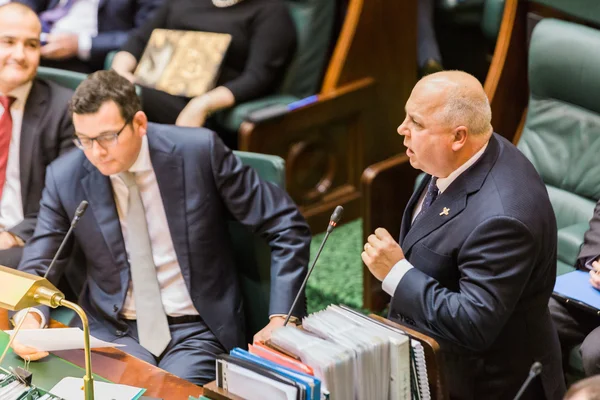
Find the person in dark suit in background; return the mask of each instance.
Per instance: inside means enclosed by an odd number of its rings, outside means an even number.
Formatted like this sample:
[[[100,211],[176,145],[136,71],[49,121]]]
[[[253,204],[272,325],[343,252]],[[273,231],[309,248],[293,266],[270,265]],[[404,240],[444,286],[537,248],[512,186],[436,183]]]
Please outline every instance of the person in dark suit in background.
[[[272,329],[281,326],[305,275],[309,255],[310,231],[297,207],[283,189],[261,180],[253,169],[243,165],[212,131],[200,128],[193,129],[148,123],[132,84],[112,70],[93,73],[76,90],[71,105],[78,146],[84,151],[70,153],[49,166],[35,234],[27,244],[19,269],[43,276],[66,233],[76,209],[82,200],[88,200],[90,210],[83,216],[65,253],[59,259],[49,277],[53,281],[59,278],[69,257],[69,250],[76,241],[87,260],[87,280],[79,302],[89,315],[92,335],[124,345],[126,352],[197,384],[202,384],[214,379],[214,356],[238,346],[244,346],[245,331],[242,298],[237,278],[227,221],[231,216],[265,239],[271,247],[271,270],[270,323],[255,336],[256,340],[267,340]],[[26,315],[23,327],[38,328],[48,321],[47,308]],[[15,352],[33,361],[46,354],[15,344]],[[293,316],[303,317],[306,301],[302,297]],[[19,313],[13,318],[18,322],[25,314]]]
[[[404,213],[399,243],[383,228],[378,228],[365,244],[362,259],[376,278],[383,281],[383,289],[392,296],[389,317],[413,327],[439,341],[445,362],[443,366],[451,398],[464,399],[512,399],[526,378],[533,361],[543,364],[542,380],[536,379],[522,398],[532,399],[561,399],[564,393],[558,338],[548,310],[548,300],[552,292],[556,275],[557,228],[554,214],[544,184],[533,166],[511,143],[493,132],[489,102],[481,84],[471,75],[457,70],[429,75],[418,82],[406,104],[406,117],[397,131],[403,138],[411,165],[427,174],[410,200]]]
[[[119,49],[127,40],[131,32],[142,25],[147,19],[151,17],[154,11],[164,0],[15,0],[31,7],[41,17],[44,33],[48,35],[42,48],[43,65],[58,68],[72,70],[85,73],[90,73],[103,68],[106,56],[109,52]]]
[[[40,58],[40,23],[36,15],[28,8],[19,4],[9,3],[0,7],[0,169],[0,264],[16,268],[21,258],[23,244],[33,233],[44,183],[46,167],[56,158],[73,147],[72,139],[73,131],[68,104],[73,91],[35,77]]]
[[[575,346],[581,344],[580,350],[585,374],[589,376],[600,374],[600,317],[593,313],[573,305],[562,303],[551,297],[549,305],[550,311],[558,331],[563,357],[563,365],[567,365],[569,361],[569,353]],[[579,270],[590,271],[590,284],[600,291],[600,200],[596,205],[589,229],[585,234],[583,243],[575,266]]]

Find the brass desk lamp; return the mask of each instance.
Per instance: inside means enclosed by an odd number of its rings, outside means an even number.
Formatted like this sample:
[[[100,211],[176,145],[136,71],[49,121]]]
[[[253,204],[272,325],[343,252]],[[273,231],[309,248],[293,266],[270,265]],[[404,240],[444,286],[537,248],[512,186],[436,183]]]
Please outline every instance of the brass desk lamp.
[[[84,335],[85,365],[86,373],[84,377],[84,388],[85,400],[94,400],[93,379],[91,369],[91,357],[89,323],[86,314],[80,306],[65,299],[65,295],[46,279],[46,278],[59,256],[77,224],[87,209],[88,202],[83,200],[78,207],[70,226],[44,277],[38,276],[21,271],[0,266],[0,282],[2,282],[2,289],[0,293],[0,307],[12,311],[17,311],[39,305],[44,305],[54,308],[62,306],[75,311],[82,321]],[[0,359],[0,366],[16,335],[13,333]],[[25,318],[22,318],[15,329],[15,332],[19,330]]]
[[[45,305],[54,308],[59,306],[63,306],[72,310],[79,316],[82,322],[84,334],[85,364],[84,391],[86,400],[94,400],[93,383],[93,379],[91,369],[91,356],[89,326],[87,317],[83,309],[78,305],[65,299],[64,294],[60,291],[45,278],[2,266],[0,266],[0,282],[2,282],[2,289],[0,292],[0,307],[12,311],[18,311],[27,308],[39,305]],[[1,364],[16,335],[12,335],[8,344],[0,360]],[[22,319],[16,329],[18,330],[25,318]]]

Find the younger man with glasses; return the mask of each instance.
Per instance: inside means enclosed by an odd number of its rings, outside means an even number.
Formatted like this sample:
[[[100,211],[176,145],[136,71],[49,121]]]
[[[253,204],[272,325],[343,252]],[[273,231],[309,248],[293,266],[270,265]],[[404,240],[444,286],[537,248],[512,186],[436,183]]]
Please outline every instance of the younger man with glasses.
[[[123,345],[126,352],[197,384],[203,384],[213,379],[215,355],[244,344],[244,313],[227,222],[232,216],[266,240],[271,247],[271,270],[270,323],[254,337],[265,340],[273,328],[283,325],[283,316],[291,306],[304,278],[309,254],[310,231],[294,203],[282,189],[260,179],[254,170],[244,166],[213,132],[203,128],[186,128],[148,123],[132,84],[114,71],[100,71],[91,75],[76,90],[71,103],[77,144],[84,152],[72,152],[49,166],[35,234],[27,245],[19,269],[43,276],[66,233],[76,209],[82,200],[89,201],[89,210],[81,219],[63,256],[59,259],[49,277],[53,282],[61,276],[74,242],[78,244],[86,257],[87,280],[79,301],[90,317],[91,331],[94,336]],[[24,328],[41,328],[48,320],[47,309],[24,317]],[[46,354],[15,344],[17,354],[35,361]],[[296,308],[299,318],[305,309],[303,298]],[[16,322],[24,316],[21,312],[15,316]]]

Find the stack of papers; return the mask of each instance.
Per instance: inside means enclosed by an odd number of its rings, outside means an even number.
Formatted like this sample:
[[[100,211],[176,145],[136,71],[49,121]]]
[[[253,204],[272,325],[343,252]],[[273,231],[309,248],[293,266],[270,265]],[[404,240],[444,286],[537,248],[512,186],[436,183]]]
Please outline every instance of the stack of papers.
[[[219,356],[216,363],[217,386],[235,395],[251,400],[269,399],[280,400],[426,400],[431,399],[423,346],[418,340],[412,340],[403,332],[343,306],[330,306],[325,310],[315,313],[303,319],[302,329],[288,326],[274,330],[269,343],[259,343],[249,346],[250,352],[237,348],[228,355]]]

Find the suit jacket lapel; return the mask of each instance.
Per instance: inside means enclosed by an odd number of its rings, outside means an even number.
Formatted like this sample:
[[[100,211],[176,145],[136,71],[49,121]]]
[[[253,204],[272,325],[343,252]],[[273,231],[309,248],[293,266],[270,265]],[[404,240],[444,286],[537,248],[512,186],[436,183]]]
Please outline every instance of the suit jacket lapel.
[[[20,137],[20,147],[19,151],[20,167],[21,192],[23,208],[26,211],[27,198],[30,181],[32,164],[35,157],[45,157],[38,149],[40,149],[39,139],[42,132],[39,127],[42,118],[42,114],[49,99],[49,95],[42,85],[40,85],[34,80],[24,108]],[[42,163],[44,161],[34,160],[38,163]]]
[[[83,166],[90,172],[82,178],[81,182],[91,209],[110,253],[119,269],[128,268],[127,255],[119,219],[114,199],[114,195],[111,182],[109,177],[103,175],[86,159]]]
[[[445,224],[460,214],[465,208],[467,204],[467,199],[469,195],[479,190],[497,159],[500,145],[495,133],[490,140],[488,146],[478,161],[460,175],[456,179],[433,203],[429,209],[416,222],[413,227],[405,232],[405,236],[401,244],[404,253],[408,254],[414,244],[424,237]],[[402,226],[404,230],[406,220],[410,221],[410,216],[413,208],[408,209],[408,206],[404,216]],[[424,189],[424,185],[428,183],[430,179],[425,179],[418,194]],[[445,207],[448,211],[446,216],[443,212]],[[413,203],[415,196],[414,194],[410,203]]]
[[[186,201],[184,179],[183,158],[175,152],[175,146],[167,137],[154,133],[151,124],[148,129],[148,141],[151,160],[159,188],[168,223],[171,236],[179,264],[185,281],[190,291],[190,272],[186,212]]]

